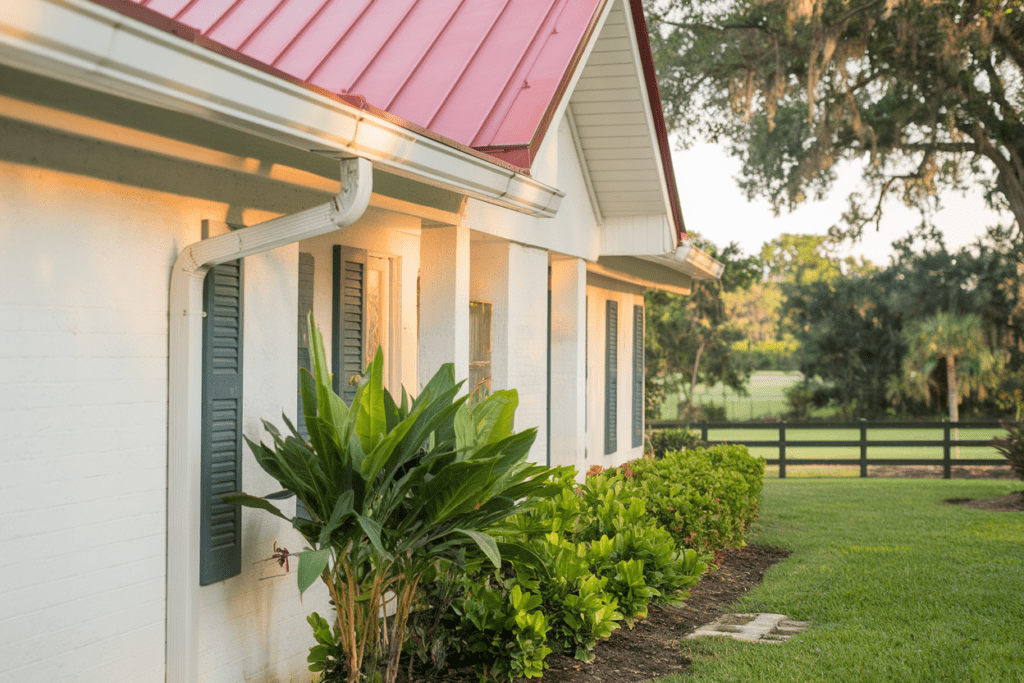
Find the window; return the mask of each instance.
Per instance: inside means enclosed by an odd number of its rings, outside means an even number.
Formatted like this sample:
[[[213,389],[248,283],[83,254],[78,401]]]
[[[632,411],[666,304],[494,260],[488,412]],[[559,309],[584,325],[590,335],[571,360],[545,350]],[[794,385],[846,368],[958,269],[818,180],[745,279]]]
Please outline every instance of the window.
[[[470,304],[470,317],[469,380],[468,391],[478,399],[488,395],[491,389],[492,319],[492,303],[473,301]]]

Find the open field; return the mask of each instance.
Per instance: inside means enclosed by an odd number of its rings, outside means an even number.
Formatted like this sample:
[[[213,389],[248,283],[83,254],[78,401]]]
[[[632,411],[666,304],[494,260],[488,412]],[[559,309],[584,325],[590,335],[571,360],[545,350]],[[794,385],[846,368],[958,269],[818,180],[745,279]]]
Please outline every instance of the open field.
[[[994,498],[1024,488],[1020,481],[955,481],[911,479],[805,480],[766,480],[755,542],[792,550],[791,556],[769,570],[763,583],[742,598],[730,611],[779,613],[813,623],[809,630],[782,644],[749,644],[720,638],[682,642],[683,655],[693,661],[691,674],[660,679],[660,683],[694,683],[732,681],[795,683],[815,681],[890,681],[930,683],[934,681],[1024,682],[1024,563],[1024,512],[992,512],[945,504],[949,498]]]
[[[740,396],[734,391],[720,384],[711,387],[695,386],[694,404],[713,404],[725,407],[727,419],[737,421],[758,419],[766,417],[776,417],[785,414],[789,409],[785,399],[785,390],[804,379],[800,372],[760,371],[753,373],[748,383],[748,396]],[[664,406],[663,419],[676,419],[676,405]]]

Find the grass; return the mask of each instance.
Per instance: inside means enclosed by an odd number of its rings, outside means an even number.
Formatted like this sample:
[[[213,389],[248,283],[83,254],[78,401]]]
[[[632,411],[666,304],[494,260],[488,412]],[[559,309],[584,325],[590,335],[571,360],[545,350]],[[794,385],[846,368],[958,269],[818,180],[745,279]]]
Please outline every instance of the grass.
[[[804,480],[766,480],[756,542],[791,549],[792,555],[769,571],[764,582],[733,606],[733,612],[780,612],[794,619],[812,621],[812,628],[781,645],[748,644],[714,639],[683,641],[684,654],[693,661],[692,674],[659,679],[661,683],[757,681],[788,683],[807,681],[975,681],[979,682],[1024,681],[1024,514],[984,511],[943,504],[945,498],[993,498],[1021,488],[1020,481],[895,479],[891,480]]]
[[[700,404],[713,404],[725,407],[727,419],[737,421],[779,416],[790,410],[785,398],[785,391],[794,384],[799,383],[804,376],[799,372],[757,371],[748,379],[747,396],[740,396],[733,390],[720,383],[710,387],[699,385],[695,387],[693,402]],[[677,406],[675,401],[669,399],[661,408],[661,419],[675,419]]]

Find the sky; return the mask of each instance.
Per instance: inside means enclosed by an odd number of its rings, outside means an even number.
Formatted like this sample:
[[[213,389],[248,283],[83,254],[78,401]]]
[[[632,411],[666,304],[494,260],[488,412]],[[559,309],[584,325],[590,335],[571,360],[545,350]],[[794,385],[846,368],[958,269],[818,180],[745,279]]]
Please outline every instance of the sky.
[[[685,225],[688,231],[699,233],[721,247],[735,240],[747,254],[759,254],[762,244],[784,233],[824,235],[832,224],[838,223],[847,205],[847,196],[858,187],[859,178],[855,168],[842,169],[829,197],[823,201],[809,201],[792,213],[783,212],[777,219],[766,201],[748,202],[734,179],[740,171],[740,161],[728,155],[724,148],[710,144],[699,144],[686,151],[673,150],[673,160]],[[956,192],[942,197],[943,209],[933,217],[934,223],[942,230],[947,246],[951,251],[973,242],[985,233],[986,227],[1001,222],[998,214],[986,208],[980,192],[964,197]],[[876,231],[873,225],[866,227],[861,242],[845,249],[839,256],[862,256],[879,266],[889,265],[893,241],[904,236],[921,222],[920,213],[906,207],[898,200],[889,200],[884,206],[880,231]]]

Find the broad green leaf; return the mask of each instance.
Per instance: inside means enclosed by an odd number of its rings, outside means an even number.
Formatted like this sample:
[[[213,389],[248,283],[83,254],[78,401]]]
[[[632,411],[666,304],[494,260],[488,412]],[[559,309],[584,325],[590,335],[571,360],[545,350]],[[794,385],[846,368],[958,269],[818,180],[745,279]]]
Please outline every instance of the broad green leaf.
[[[483,401],[475,406],[473,412],[475,427],[481,441],[489,443],[511,436],[513,432],[515,410],[518,406],[518,395],[515,389],[495,391]]]
[[[384,397],[385,390],[383,386],[382,374],[383,368],[383,357],[380,348],[366,371],[367,383],[358,391],[352,407],[357,413],[356,429],[361,440],[364,452],[370,452],[380,441],[387,431],[387,420]]]
[[[487,501],[482,496],[489,487],[493,462],[455,462],[445,468],[433,479],[423,486],[421,495],[426,501],[427,521],[432,524],[439,524],[458,514],[474,510],[477,505]]]
[[[393,556],[384,548],[381,537],[382,529],[380,523],[373,519],[364,516],[357,513],[356,515],[360,525],[373,546],[382,556],[390,560]]]
[[[456,528],[452,531],[463,534],[471,538],[486,556],[494,565],[496,569],[500,569],[501,565],[501,555],[497,543],[490,535],[477,531],[459,528]]]
[[[327,523],[322,529],[319,540],[319,545],[324,545],[328,543],[331,533],[340,526],[347,516],[353,513],[353,504],[354,494],[352,490],[346,490],[338,497],[330,518]]]
[[[268,501],[263,498],[257,497],[246,493],[238,492],[221,496],[222,501],[229,504],[238,505],[253,508],[262,509],[285,520],[290,521],[280,510]]]
[[[309,550],[298,553],[299,562],[297,574],[300,595],[307,589],[320,577],[327,565],[330,558],[330,548],[322,548],[318,550]]]

